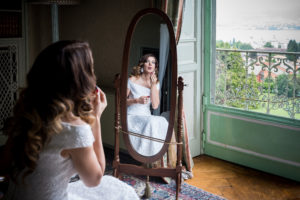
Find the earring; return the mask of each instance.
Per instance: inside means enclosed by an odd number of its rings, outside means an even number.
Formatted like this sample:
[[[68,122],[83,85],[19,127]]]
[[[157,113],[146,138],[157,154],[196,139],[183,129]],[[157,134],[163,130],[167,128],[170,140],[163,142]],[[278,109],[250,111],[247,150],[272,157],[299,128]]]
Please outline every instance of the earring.
[[[144,73],[142,72],[144,71],[142,67],[140,70],[141,73]]]

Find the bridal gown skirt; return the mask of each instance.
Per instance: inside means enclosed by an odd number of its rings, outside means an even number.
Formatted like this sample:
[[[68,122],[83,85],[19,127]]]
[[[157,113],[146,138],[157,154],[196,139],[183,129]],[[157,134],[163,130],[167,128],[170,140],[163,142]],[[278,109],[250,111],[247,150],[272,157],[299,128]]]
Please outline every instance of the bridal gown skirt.
[[[121,181],[118,179],[114,177],[106,175],[102,177],[100,185],[99,185],[95,187],[89,187],[85,186],[83,182],[80,180],[75,182],[69,183],[68,188],[68,200],[123,200],[138,200],[139,198],[134,189],[126,183]]]
[[[155,138],[162,139],[160,140],[165,140],[167,132],[168,126],[168,122],[164,117],[151,115],[136,115],[128,114],[127,119],[128,130],[131,132],[140,134],[145,136],[149,136]],[[132,147],[140,154],[146,156],[151,156],[157,154],[161,149],[163,145],[163,143],[157,142],[139,137],[131,135],[129,137]]]

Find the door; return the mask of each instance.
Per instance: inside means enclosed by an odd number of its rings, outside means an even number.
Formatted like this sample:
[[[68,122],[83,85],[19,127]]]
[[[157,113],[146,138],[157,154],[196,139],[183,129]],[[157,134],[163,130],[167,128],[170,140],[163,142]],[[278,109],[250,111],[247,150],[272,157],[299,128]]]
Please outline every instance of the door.
[[[193,0],[186,0],[184,10],[182,27],[181,34],[179,42],[177,46],[178,58],[178,72],[179,76],[183,77],[185,85],[183,94],[184,104],[184,110],[186,118],[187,128],[191,153],[192,157],[194,157],[203,153],[201,150],[201,132],[202,127],[201,118],[201,90],[201,63],[202,61],[200,52],[201,50],[201,31],[200,27],[201,23],[201,1]]]

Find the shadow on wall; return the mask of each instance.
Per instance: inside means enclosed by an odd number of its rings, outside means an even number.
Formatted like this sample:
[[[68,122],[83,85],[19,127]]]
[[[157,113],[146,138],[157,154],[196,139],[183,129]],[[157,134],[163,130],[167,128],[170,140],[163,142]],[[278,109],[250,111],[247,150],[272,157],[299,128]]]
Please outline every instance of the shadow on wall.
[[[86,1],[82,1],[78,6],[62,6],[59,11],[60,27],[60,31],[61,39],[74,39],[85,40],[89,42],[93,52],[95,67],[95,72],[98,79],[98,85],[101,87],[108,87],[112,88],[115,75],[116,74],[121,72],[123,49],[126,35],[129,24],[134,15],[140,10],[151,7],[151,1],[147,0],[141,0],[137,1],[133,0],[129,0],[125,1],[121,0],[112,1],[108,0],[90,0]]]

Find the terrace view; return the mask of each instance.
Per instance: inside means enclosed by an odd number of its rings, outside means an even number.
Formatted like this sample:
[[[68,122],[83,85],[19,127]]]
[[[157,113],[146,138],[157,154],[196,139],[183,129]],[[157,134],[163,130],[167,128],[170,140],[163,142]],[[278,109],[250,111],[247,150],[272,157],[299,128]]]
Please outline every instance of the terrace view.
[[[222,106],[257,112],[294,119],[300,119],[300,39],[298,38],[300,31],[300,26],[296,19],[300,15],[294,13],[294,5],[300,2],[291,1],[290,5],[278,0],[272,2],[272,7],[266,11],[263,5],[259,7],[255,6],[255,2],[237,1],[231,0],[227,1],[221,0],[216,0],[217,9],[216,24],[216,43],[214,71],[215,71],[212,83],[213,89],[212,93],[214,104]],[[280,18],[273,14],[278,12],[285,7],[286,12],[281,12]],[[268,3],[268,1],[263,1],[262,3]],[[229,42],[227,38],[231,38]]]

